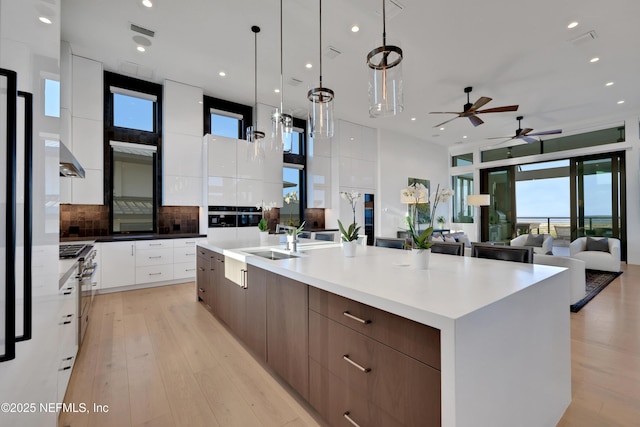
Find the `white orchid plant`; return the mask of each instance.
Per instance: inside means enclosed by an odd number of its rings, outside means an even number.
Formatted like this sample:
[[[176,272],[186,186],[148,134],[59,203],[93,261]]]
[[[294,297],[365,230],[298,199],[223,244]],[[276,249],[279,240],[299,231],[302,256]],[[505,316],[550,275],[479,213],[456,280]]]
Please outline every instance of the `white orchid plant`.
[[[262,212],[262,217],[258,224],[258,226],[259,230],[264,232],[269,230],[268,226],[268,222],[266,218],[265,217],[265,213],[268,212],[276,206],[276,202],[272,202],[265,204],[264,201],[260,201],[262,202],[258,204],[257,203],[256,208]]]
[[[292,191],[288,193],[283,197],[284,202],[288,205],[295,202],[299,200],[298,195],[296,191]],[[288,225],[292,226],[295,225],[293,221],[293,217],[290,209]]]
[[[353,221],[346,230],[343,225],[339,219],[338,222],[342,240],[346,242],[349,242],[357,240],[359,231],[361,227],[358,226],[356,222],[356,216],[355,214],[357,202],[362,197],[362,193],[356,192],[340,192],[341,197],[349,202],[351,206],[353,215]]]
[[[402,190],[401,194],[403,202],[413,206],[413,211],[407,218],[407,223],[409,227],[409,233],[411,237],[413,247],[417,249],[429,249],[431,246],[429,239],[433,231],[433,222],[437,209],[439,203],[448,201],[455,193],[450,188],[440,188],[439,183],[434,195],[434,199],[431,205],[431,210],[429,218],[429,227],[420,234],[417,223],[418,211],[418,204],[422,204],[429,203],[429,193],[427,188],[421,183],[414,183]]]

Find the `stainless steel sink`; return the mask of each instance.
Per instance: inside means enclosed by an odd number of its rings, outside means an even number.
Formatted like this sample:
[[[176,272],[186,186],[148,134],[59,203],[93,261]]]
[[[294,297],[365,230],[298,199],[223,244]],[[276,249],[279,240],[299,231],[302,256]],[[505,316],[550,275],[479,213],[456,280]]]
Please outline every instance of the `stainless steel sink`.
[[[260,250],[262,251],[248,252],[252,255],[254,255],[269,259],[276,260],[296,258],[300,257],[299,255],[295,255],[290,253],[273,250]]]

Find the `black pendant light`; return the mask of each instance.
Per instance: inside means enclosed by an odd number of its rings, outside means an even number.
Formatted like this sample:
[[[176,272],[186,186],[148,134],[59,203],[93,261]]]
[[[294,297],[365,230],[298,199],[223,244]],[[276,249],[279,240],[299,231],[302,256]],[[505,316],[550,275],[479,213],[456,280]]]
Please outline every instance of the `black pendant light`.
[[[401,62],[403,58],[403,53],[400,47],[386,44],[386,9],[385,4],[386,0],[382,0],[383,34],[383,44],[367,54],[367,64],[369,68],[369,113],[371,117],[382,117],[395,115],[403,111],[402,67]]]
[[[252,26],[251,30],[254,34],[254,104],[252,125],[247,128],[246,137],[247,141],[251,143],[257,143],[265,137],[265,133],[258,130],[257,125],[258,106],[257,95],[257,66],[258,62],[257,57],[257,35],[260,31],[260,27],[256,26]]]
[[[319,86],[309,90],[307,95],[310,102],[310,108],[308,124],[309,135],[313,138],[333,138],[334,128],[333,112],[334,106],[333,102],[334,96],[334,91],[322,86],[322,0],[319,1]]]

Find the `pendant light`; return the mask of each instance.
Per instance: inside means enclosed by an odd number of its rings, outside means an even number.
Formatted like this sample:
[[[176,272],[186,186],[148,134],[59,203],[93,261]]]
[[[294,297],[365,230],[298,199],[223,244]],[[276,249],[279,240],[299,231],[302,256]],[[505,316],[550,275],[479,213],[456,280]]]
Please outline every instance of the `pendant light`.
[[[383,45],[371,51],[367,56],[367,64],[369,68],[369,113],[371,117],[382,117],[395,115],[403,111],[402,69],[401,62],[403,58],[402,48],[386,44],[386,11],[385,4],[386,0],[383,0],[382,10],[383,24]]]
[[[285,146],[285,141],[290,138],[293,131],[293,117],[289,114],[284,113],[283,103],[284,95],[283,61],[283,2],[280,0],[280,82],[280,109],[276,108],[272,115],[272,147],[277,150],[281,149]]]
[[[258,65],[257,56],[257,34],[261,31],[260,27],[256,26],[252,26],[251,30],[254,34],[254,107],[252,125],[247,128],[246,136],[247,142],[254,143],[258,142],[265,137],[265,133],[258,130],[257,125],[258,102],[257,99],[257,63]]]
[[[334,91],[322,86],[322,0],[319,0],[319,86],[309,90],[307,95],[310,102],[309,122],[308,129],[311,138],[332,138],[334,132],[333,107]]]

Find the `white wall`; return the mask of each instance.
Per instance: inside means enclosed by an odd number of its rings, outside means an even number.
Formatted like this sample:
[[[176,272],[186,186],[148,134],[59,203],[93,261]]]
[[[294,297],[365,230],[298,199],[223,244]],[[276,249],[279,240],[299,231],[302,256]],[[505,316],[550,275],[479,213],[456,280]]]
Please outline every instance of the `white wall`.
[[[445,147],[408,136],[384,130],[378,130],[378,136],[379,140],[378,151],[377,197],[375,201],[375,223],[376,236],[395,237],[398,230],[406,228],[404,220],[408,206],[400,203],[400,191],[407,186],[409,177],[430,180],[430,185],[433,195],[438,184],[442,187],[451,187],[448,172],[448,155]],[[448,214],[448,204],[442,203],[435,216]]]

